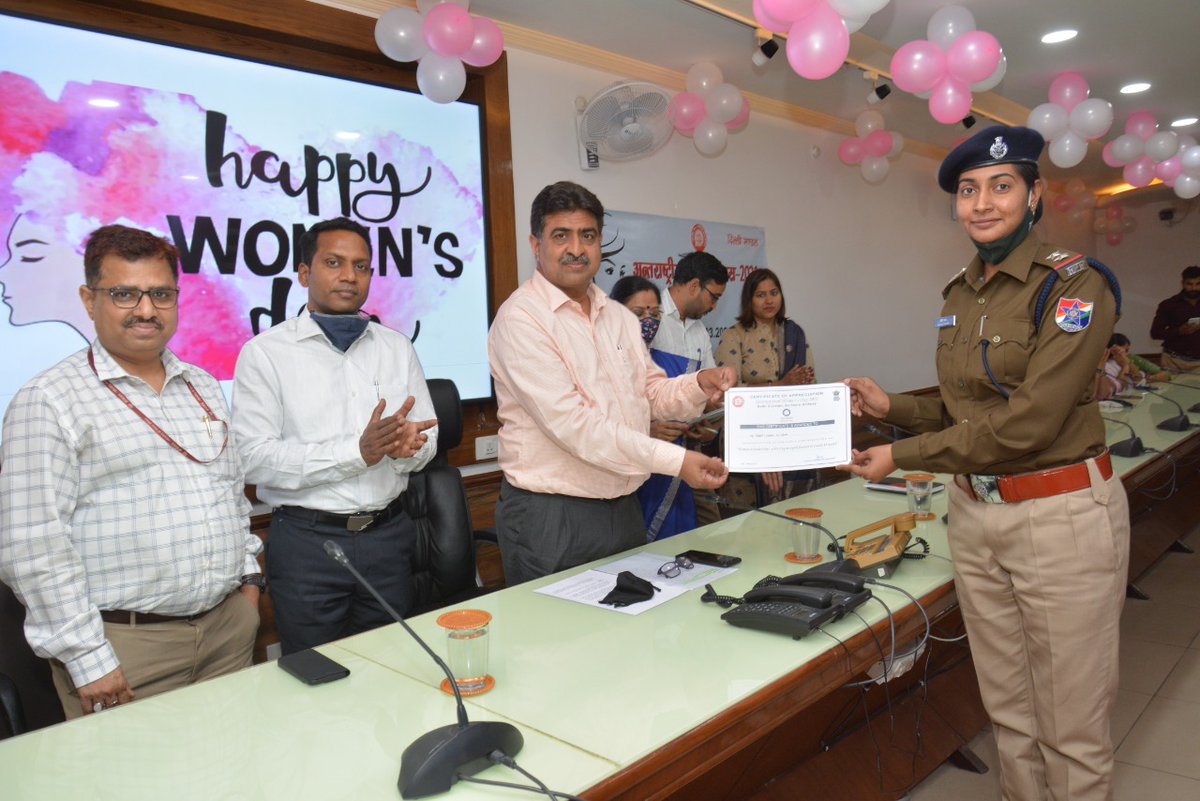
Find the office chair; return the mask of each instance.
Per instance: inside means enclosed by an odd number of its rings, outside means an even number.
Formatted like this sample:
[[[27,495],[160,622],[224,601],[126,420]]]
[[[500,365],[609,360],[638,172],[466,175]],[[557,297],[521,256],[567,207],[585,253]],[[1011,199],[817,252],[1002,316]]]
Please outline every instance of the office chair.
[[[18,735],[23,733],[27,730],[24,720],[23,709],[15,682],[6,674],[0,672],[0,739]]]
[[[0,582],[0,708],[0,737],[4,737],[3,731],[5,722],[13,735],[64,721],[64,713],[52,681],[48,662],[33,653],[24,636],[25,609],[8,586]]]
[[[461,400],[455,384],[449,379],[429,379],[427,382],[438,423],[437,453],[423,469],[411,475],[404,499],[406,512],[416,525],[418,533],[412,564],[414,591],[414,606],[411,614],[417,614],[484,594],[476,581],[475,541],[465,488],[459,470],[449,464],[447,453],[462,442],[463,425]]]

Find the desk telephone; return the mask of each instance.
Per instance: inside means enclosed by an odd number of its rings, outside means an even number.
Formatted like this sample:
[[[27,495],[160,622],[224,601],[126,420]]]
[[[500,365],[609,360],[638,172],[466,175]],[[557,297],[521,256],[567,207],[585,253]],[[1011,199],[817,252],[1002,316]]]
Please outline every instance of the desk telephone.
[[[844,551],[845,557],[853,560],[864,573],[879,578],[887,578],[892,575],[911,539],[911,531],[917,526],[913,513],[907,512],[888,517],[850,532],[846,536]]]
[[[846,562],[821,565],[806,572],[782,578],[768,576],[756,584],[744,597],[741,605],[723,614],[722,619],[733,625],[785,634],[800,639],[827,622],[836,621],[872,597],[863,577],[837,571],[854,568]]]

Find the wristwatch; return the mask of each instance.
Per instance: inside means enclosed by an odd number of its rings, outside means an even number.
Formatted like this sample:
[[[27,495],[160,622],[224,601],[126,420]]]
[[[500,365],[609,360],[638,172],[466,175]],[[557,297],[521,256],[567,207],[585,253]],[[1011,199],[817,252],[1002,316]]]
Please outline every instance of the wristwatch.
[[[261,593],[267,591],[267,581],[265,577],[262,573],[255,573],[241,576],[239,582],[239,586],[252,585],[258,587]]]

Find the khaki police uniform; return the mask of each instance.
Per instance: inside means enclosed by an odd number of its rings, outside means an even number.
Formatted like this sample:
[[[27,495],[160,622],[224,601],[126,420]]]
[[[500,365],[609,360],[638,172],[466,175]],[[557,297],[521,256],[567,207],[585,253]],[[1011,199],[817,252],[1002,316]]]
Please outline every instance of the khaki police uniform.
[[[1117,691],[1118,629],[1128,569],[1129,525],[1127,498],[1118,477],[1103,478],[1097,459],[1107,468],[1104,425],[1093,397],[1095,370],[1114,328],[1117,304],[1105,278],[1079,254],[1043,244],[1032,232],[986,284],[979,256],[945,288],[937,351],[940,398],[892,395],[888,422],[922,435],[894,443],[891,453],[898,467],[960,474],[950,492],[950,542],[958,594],[985,706],[993,723],[1001,759],[1001,780],[1005,799],[1076,801],[1111,799],[1113,753],[1108,722]],[[1081,464],[1084,486],[1074,492],[1005,503],[965,473],[1002,477]],[[1046,278],[1058,272],[1038,325],[1033,313]],[[1009,396],[998,391],[984,368],[984,353],[993,375]]]

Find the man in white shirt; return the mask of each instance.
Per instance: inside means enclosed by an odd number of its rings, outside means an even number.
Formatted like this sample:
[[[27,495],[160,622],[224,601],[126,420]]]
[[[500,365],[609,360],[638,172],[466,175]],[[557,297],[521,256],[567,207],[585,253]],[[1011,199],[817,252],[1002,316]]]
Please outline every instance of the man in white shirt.
[[[274,507],[267,548],[267,568],[282,651],[287,654],[392,622],[386,611],[323,551],[323,542],[332,538],[402,616],[412,605],[411,562],[416,530],[401,501],[410,473],[421,469],[436,452],[436,420],[421,365],[408,337],[372,321],[360,311],[368,296],[372,275],[372,249],[366,228],[351,220],[340,218],[315,224],[301,237],[298,281],[309,290],[307,307],[301,314],[248,341],[239,356],[234,379],[234,428],[242,449],[248,482],[256,485],[258,498]]]
[[[96,342],[31,379],[16,395],[5,416],[0,463],[0,575],[26,607],[25,635],[36,653],[51,660],[52,676],[68,719],[249,666],[258,625],[257,603],[262,580],[256,557],[262,544],[249,530],[250,508],[221,390],[211,374],[178,360],[166,347],[177,327],[178,253],[169,242],[144,231],[112,224],[92,233],[84,254],[86,284],[78,291],[96,330]]]

